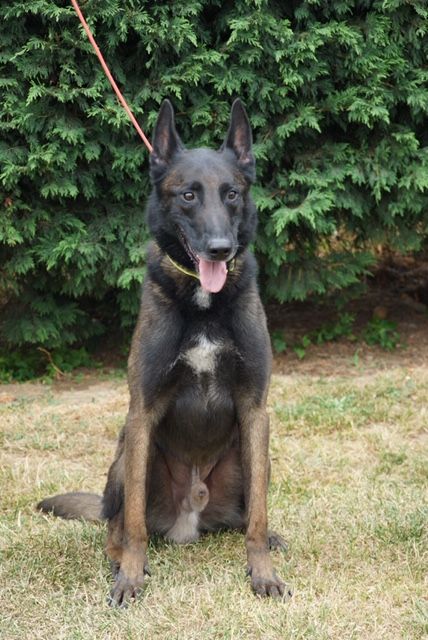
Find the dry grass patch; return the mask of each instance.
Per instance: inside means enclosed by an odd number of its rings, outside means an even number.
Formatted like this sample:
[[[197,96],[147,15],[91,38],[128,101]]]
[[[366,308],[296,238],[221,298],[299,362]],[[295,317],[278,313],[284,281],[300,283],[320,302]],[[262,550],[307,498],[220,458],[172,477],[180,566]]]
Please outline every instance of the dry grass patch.
[[[252,596],[244,574],[245,556],[242,535],[233,532],[206,537],[196,544],[178,547],[157,539],[151,541],[150,556],[152,575],[142,599],[126,611],[110,610],[105,601],[110,585],[109,567],[103,552],[105,526],[62,521],[33,512],[37,501],[48,494],[75,489],[101,490],[127,406],[127,392],[124,380],[64,387],[29,385],[0,387],[0,418],[2,426],[2,514],[0,536],[2,557],[0,609],[1,625],[5,638],[105,639],[166,638],[185,640],[199,639],[416,640],[428,637],[427,583],[427,408],[428,368],[421,367],[412,371],[399,368],[351,377],[275,376],[271,391],[273,477],[269,500],[271,526],[284,534],[290,545],[289,554],[274,553],[277,570],[293,586],[295,594],[290,602],[263,601]]]

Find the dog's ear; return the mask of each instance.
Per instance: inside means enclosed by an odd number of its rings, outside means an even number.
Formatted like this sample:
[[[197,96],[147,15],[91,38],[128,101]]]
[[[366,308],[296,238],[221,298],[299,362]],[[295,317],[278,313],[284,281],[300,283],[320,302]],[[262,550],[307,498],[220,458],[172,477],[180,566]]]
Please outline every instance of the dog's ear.
[[[255,160],[252,151],[252,136],[250,124],[244,106],[239,98],[232,103],[231,116],[230,125],[223,144],[220,150],[231,149],[235,154],[240,168],[251,182],[255,180]]]
[[[180,150],[185,149],[176,131],[175,126],[174,112],[170,101],[166,99],[163,102],[160,109],[154,131],[152,145],[153,143],[153,149],[150,155],[150,166],[153,179],[159,179],[168,166],[175,153]]]

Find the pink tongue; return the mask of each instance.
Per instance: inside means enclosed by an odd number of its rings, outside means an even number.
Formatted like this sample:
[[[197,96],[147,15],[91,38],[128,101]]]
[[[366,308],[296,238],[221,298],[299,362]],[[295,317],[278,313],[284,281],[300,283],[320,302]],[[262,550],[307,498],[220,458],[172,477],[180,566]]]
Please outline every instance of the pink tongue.
[[[225,283],[227,275],[227,271],[226,262],[222,261],[208,261],[201,258],[199,260],[199,272],[201,285],[203,289],[211,293],[217,293],[222,289]]]

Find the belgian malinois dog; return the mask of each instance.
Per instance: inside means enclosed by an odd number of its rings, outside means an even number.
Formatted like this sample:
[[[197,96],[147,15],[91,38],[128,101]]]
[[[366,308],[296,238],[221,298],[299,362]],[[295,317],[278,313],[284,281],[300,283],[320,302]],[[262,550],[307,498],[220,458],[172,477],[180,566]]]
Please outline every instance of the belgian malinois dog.
[[[256,175],[250,124],[240,99],[232,105],[230,127],[219,151],[203,148],[186,150],[176,132],[171,102],[162,103],[154,133],[150,167],[153,189],[147,208],[148,226],[155,240],[149,247],[139,318],[133,337],[128,364],[130,407],[102,498],[93,494],[72,493],[43,500],[37,507],[67,518],[108,519],[107,553],[116,572],[111,598],[112,605],[124,605],[142,589],[148,569],[147,554],[148,533],[157,533],[179,544],[195,541],[201,533],[227,528],[245,529],[248,570],[254,592],[262,596],[284,596],[285,586],[273,569],[268,547],[281,545],[281,537],[268,534],[266,501],[270,466],[268,454],[269,426],[266,404],[271,365],[271,351],[265,316],[256,284],[256,261],[247,248],[256,231],[257,213],[248,191]]]

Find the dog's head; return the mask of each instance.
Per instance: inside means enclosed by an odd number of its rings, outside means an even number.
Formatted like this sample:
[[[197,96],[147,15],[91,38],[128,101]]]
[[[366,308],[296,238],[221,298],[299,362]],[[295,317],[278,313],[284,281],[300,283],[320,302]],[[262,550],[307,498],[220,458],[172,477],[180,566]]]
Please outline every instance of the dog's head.
[[[154,187],[148,210],[148,221],[150,229],[162,250],[183,265],[198,270],[202,288],[213,293],[220,291],[227,280],[227,264],[243,251],[254,236],[257,222],[256,211],[249,194],[249,188],[255,177],[255,163],[252,151],[252,137],[248,118],[241,102],[238,98],[233,104],[229,129],[222,145],[218,151],[203,148],[186,150],[175,129],[174,114],[170,101],[166,100],[162,103],[153,137],[153,150],[150,157],[151,178]]]

